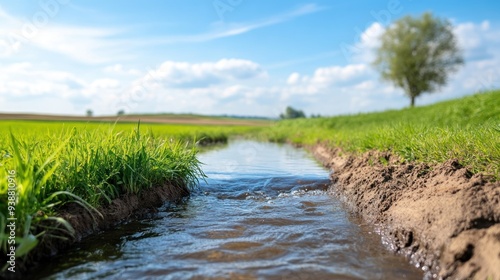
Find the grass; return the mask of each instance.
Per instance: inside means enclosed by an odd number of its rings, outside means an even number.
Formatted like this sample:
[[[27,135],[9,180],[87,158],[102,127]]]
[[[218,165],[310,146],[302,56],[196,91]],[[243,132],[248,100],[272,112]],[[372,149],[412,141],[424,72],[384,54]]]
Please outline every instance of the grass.
[[[319,141],[326,141],[330,146],[340,147],[346,151],[358,154],[370,150],[392,151],[406,161],[414,161],[430,163],[441,163],[451,159],[458,159],[461,164],[468,167],[474,173],[481,172],[498,180],[500,175],[500,91],[490,91],[454,100],[438,103],[433,105],[382,112],[325,118],[288,120],[279,122],[271,128],[260,131],[260,138],[280,142],[287,141],[298,144],[313,144]]]
[[[12,221],[7,218],[15,217],[16,257],[26,257],[29,252],[37,246],[40,237],[63,238],[72,232],[71,226],[65,221],[58,217],[58,209],[67,202],[77,202],[95,215],[100,215],[95,208],[109,204],[113,199],[125,194],[145,192],[153,187],[169,184],[179,188],[193,187],[204,174],[200,168],[200,162],[196,159],[197,151],[195,143],[226,142],[228,134],[242,133],[253,129],[249,127],[217,127],[174,125],[143,125],[117,124],[73,123],[69,125],[58,122],[24,121],[0,121],[0,177],[5,179],[0,180],[0,227],[7,230],[0,232],[0,248],[3,258],[10,252],[10,232],[5,226]],[[9,204],[9,195],[16,193],[17,202]],[[10,188],[15,185],[17,190]]]

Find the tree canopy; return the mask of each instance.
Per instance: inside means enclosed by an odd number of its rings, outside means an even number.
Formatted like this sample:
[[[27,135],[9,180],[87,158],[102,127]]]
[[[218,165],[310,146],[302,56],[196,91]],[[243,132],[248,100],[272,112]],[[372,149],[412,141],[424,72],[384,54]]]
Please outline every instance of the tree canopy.
[[[283,119],[289,119],[300,118],[304,118],[306,117],[303,111],[295,109],[290,106],[289,106],[285,109],[285,113],[280,114],[280,118]]]
[[[457,41],[453,33],[451,23],[447,20],[436,18],[430,13],[425,13],[419,18],[408,16],[402,18],[391,25],[381,37],[381,45],[377,52],[377,57],[373,64],[380,71],[383,79],[391,82],[396,86],[402,88],[410,99],[412,108],[415,103],[415,98],[424,93],[431,93],[436,91],[442,86],[446,84],[450,73],[455,72],[464,61],[457,45]]]

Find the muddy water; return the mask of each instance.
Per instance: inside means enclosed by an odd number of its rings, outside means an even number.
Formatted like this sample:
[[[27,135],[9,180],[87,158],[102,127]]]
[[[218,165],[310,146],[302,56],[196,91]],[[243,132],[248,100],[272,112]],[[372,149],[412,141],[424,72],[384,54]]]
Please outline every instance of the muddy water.
[[[176,205],[166,205],[157,213],[146,219],[122,225],[113,230],[90,238],[69,253],[53,261],[36,274],[50,279],[295,279],[422,279],[422,273],[403,259],[386,251],[372,228],[345,210],[340,202],[327,195],[328,172],[311,159],[305,152],[288,146],[244,141],[236,141],[225,147],[200,154],[200,160],[205,163],[204,170],[209,177],[187,202]]]

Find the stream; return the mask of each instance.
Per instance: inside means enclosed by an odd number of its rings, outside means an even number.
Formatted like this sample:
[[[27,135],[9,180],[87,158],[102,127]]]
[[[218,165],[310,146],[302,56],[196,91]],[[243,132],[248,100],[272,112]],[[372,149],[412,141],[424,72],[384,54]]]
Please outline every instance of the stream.
[[[36,278],[53,279],[423,279],[423,272],[411,265],[402,257],[387,251],[374,227],[363,222],[360,218],[346,210],[340,201],[328,195],[329,173],[305,151],[290,146],[242,140],[235,140],[224,146],[211,149],[200,154],[199,158],[208,177],[192,195],[190,199],[178,204],[166,204],[155,213],[143,219],[120,225],[109,231],[89,237],[69,251],[55,258],[36,273]]]

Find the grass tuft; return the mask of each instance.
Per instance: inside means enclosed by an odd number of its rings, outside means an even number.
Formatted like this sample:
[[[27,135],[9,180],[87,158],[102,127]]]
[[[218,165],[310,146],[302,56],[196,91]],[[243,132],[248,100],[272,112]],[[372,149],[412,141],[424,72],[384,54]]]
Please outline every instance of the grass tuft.
[[[84,207],[95,217],[101,215],[95,208],[108,204],[114,199],[125,194],[136,194],[147,191],[153,187],[169,184],[180,189],[193,188],[204,175],[200,167],[195,146],[186,142],[187,138],[196,139],[196,135],[182,135],[179,141],[165,135],[161,137],[151,131],[144,133],[137,127],[133,129],[119,130],[114,126],[107,125],[87,127],[61,128],[60,124],[58,129],[54,127],[46,130],[33,126],[19,134],[19,126],[9,126],[11,132],[0,135],[0,225],[3,229],[0,233],[0,250],[4,258],[10,249],[9,238],[10,231],[6,227],[9,218],[16,217],[16,257],[24,257],[38,244],[41,237],[46,236],[63,239],[73,234],[73,229],[69,223],[58,216],[58,208],[69,202],[74,202]],[[13,188],[9,189],[9,182],[12,188],[15,183],[15,204],[9,205],[9,192],[13,193]],[[221,137],[210,130],[204,137]],[[18,123],[22,126],[31,124]]]

